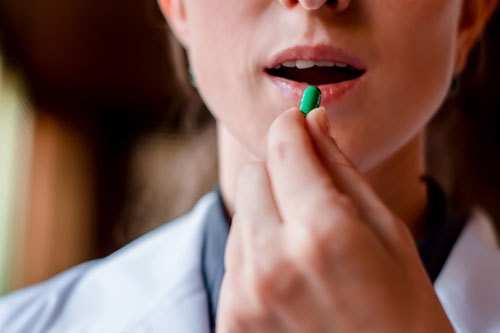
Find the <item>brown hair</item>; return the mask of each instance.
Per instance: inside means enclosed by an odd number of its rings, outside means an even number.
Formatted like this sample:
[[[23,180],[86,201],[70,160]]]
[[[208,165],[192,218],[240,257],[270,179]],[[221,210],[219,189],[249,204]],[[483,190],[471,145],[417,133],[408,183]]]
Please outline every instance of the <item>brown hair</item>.
[[[498,36],[500,32],[500,9],[497,9],[489,23],[481,39],[471,52],[466,69],[458,79],[459,85],[459,90],[456,96],[448,98],[441,109],[428,126],[427,157],[429,173],[435,177],[444,188],[452,206],[459,210],[469,210],[475,205],[481,206],[490,214],[494,221],[498,232],[500,232],[500,210],[497,201],[500,196],[500,178],[498,174],[500,167],[499,149],[500,135],[500,118],[498,114],[500,103],[496,90],[498,86],[498,76],[500,69],[497,60],[500,56],[500,49],[498,41]]]

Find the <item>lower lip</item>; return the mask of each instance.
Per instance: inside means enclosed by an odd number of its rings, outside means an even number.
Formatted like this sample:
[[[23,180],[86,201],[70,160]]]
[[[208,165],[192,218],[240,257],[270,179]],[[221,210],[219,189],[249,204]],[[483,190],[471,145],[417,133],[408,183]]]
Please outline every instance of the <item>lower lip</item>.
[[[352,91],[363,79],[366,75],[366,72],[359,77],[354,79],[333,84],[322,85],[318,86],[322,93],[322,100],[321,105],[325,106],[341,100],[346,94],[348,92]],[[300,103],[304,91],[310,84],[299,82],[271,75],[266,72],[265,73],[268,77],[277,87],[282,93],[288,97],[293,98],[295,103],[296,104]]]

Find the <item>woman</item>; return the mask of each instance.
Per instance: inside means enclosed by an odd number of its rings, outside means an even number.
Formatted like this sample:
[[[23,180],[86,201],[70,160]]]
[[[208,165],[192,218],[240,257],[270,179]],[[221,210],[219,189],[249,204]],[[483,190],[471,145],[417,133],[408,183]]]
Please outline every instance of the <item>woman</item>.
[[[490,217],[479,209],[464,217],[447,209],[438,185],[425,177],[424,143],[426,126],[446,98],[451,82],[464,70],[468,55],[498,3],[494,0],[398,1],[255,0],[251,1],[159,0],[160,6],[179,42],[185,47],[196,86],[217,121],[220,188],[202,198],[190,213],[151,233],[105,259],[83,264],[42,284],[12,294],[2,299],[1,331],[144,331],[199,332],[215,330],[222,332],[423,331],[500,331],[500,290],[492,263],[500,259]],[[306,86],[319,85],[323,94],[322,106],[304,117],[296,107]]]

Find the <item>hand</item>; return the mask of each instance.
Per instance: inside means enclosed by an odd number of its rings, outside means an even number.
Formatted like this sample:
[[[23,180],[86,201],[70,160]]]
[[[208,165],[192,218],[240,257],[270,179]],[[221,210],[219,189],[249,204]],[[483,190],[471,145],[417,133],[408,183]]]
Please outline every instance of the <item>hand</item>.
[[[325,111],[321,109],[313,110],[305,119],[297,109],[292,109],[279,116],[269,130],[267,159],[265,163],[255,162],[244,168],[238,179],[235,210],[226,250],[226,273],[222,284],[217,321],[218,332],[431,332],[453,332],[452,327],[437,297],[419,258],[412,236],[404,223],[388,209],[358,171],[339,149],[330,133]]]

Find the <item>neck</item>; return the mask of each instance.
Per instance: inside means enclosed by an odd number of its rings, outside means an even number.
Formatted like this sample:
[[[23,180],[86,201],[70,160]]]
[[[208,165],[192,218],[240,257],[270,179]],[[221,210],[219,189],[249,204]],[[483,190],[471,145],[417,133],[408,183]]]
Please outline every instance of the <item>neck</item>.
[[[427,188],[425,183],[419,179],[425,172],[425,132],[423,130],[394,154],[363,174],[368,183],[372,186],[386,206],[405,222],[416,238],[420,235],[420,229],[426,217],[428,204]],[[246,164],[257,158],[248,151],[223,125],[217,124],[219,164],[219,174],[220,188],[225,206],[230,216],[234,216],[234,201],[236,190],[236,182],[238,174]]]

